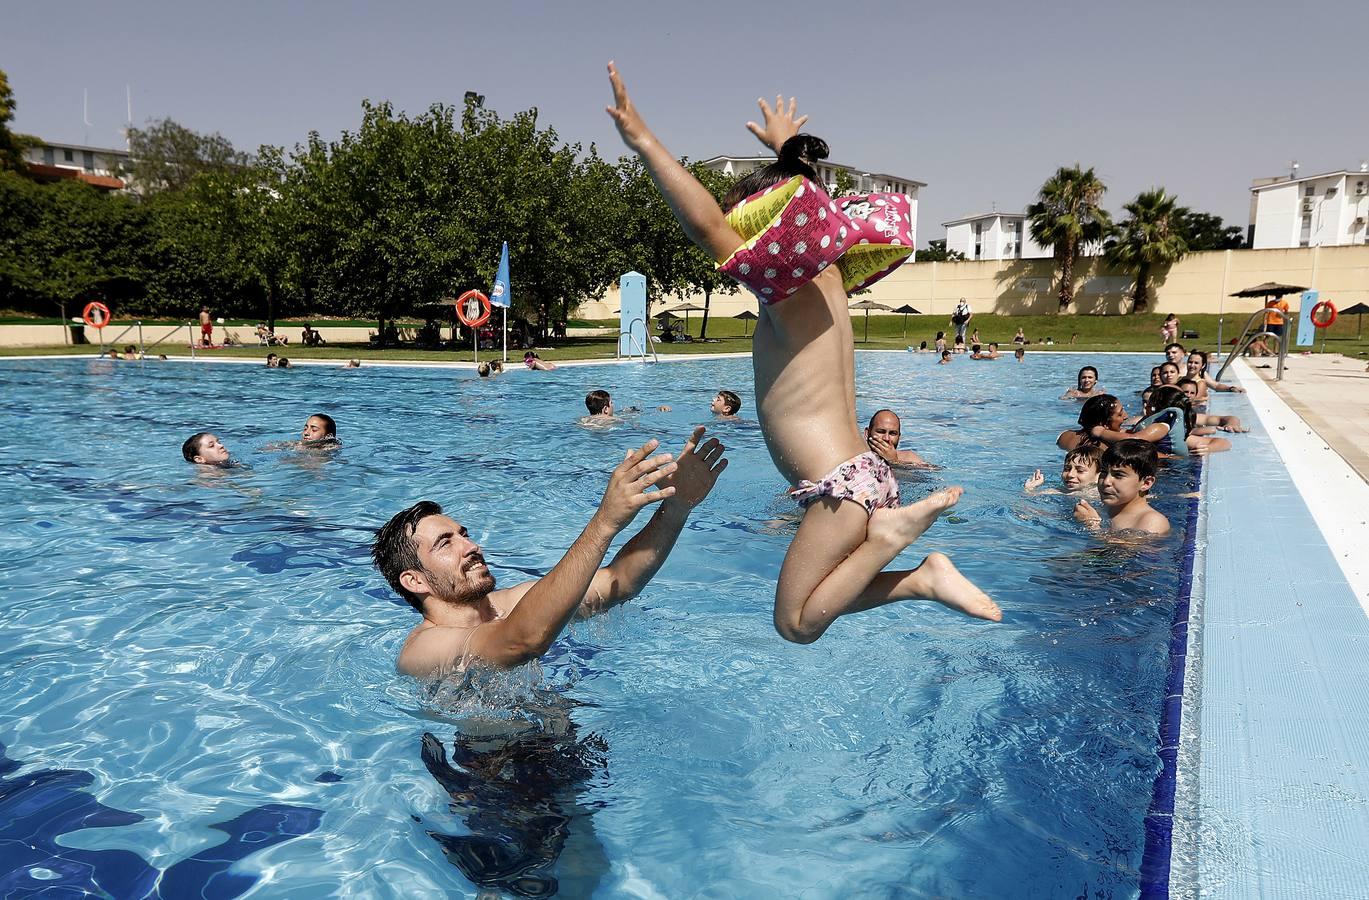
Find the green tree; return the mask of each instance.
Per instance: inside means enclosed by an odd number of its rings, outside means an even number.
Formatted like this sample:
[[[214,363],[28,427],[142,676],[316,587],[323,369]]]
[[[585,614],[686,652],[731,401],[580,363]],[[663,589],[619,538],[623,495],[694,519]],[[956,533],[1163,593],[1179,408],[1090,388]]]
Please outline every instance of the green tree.
[[[16,107],[16,103],[5,72],[0,69],[0,171],[24,171],[26,167],[22,154],[33,142],[33,138],[13,132],[10,128],[10,123],[13,119]]]
[[[915,262],[950,262],[965,261],[967,257],[961,251],[947,250],[945,239],[929,241],[928,249],[915,251]]]
[[[1073,300],[1074,263],[1085,246],[1104,240],[1111,232],[1110,216],[1099,205],[1106,188],[1091,168],[1086,170],[1077,164],[1073,167],[1062,167],[1042,185],[1037,201],[1028,207],[1027,212],[1032,237],[1041,247],[1051,247],[1060,277],[1058,292],[1059,309],[1063,312]]]
[[[856,189],[856,181],[849,171],[843,168],[839,168],[835,170],[835,190],[834,197],[842,197],[855,193]]]
[[[151,121],[145,129],[131,128],[128,133],[130,160],[123,168],[123,173],[139,193],[148,196],[161,192],[185,189],[196,175],[206,172],[218,172],[246,166],[250,160],[247,155],[236,150],[228,139],[219,134],[199,134],[167,118]]]
[[[715,293],[734,294],[739,290],[738,283],[720,271],[711,255],[686,241],[680,268],[680,277],[686,291],[690,293],[704,293],[704,309],[700,331],[700,340],[706,339],[711,309],[711,298]],[[720,202],[732,185],[735,179],[696,163],[686,166],[696,179]]]
[[[1166,269],[1181,259],[1189,251],[1183,228],[1188,211],[1162,189],[1153,189],[1141,193],[1123,208],[1129,215],[1116,230],[1115,239],[1109,243],[1105,253],[1107,261],[1117,268],[1134,271],[1136,275],[1133,292],[1133,312],[1145,311],[1149,302],[1149,282],[1155,271]]]
[[[1226,226],[1220,216],[1204,213],[1187,211],[1181,221],[1180,228],[1191,252],[1237,249],[1242,249],[1245,245],[1243,229],[1237,225]]]

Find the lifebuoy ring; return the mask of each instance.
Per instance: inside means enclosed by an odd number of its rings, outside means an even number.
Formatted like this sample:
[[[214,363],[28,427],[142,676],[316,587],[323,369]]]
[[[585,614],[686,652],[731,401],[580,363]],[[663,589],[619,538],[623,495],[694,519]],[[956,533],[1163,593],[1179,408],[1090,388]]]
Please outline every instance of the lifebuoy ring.
[[[456,311],[458,319],[465,325],[472,328],[482,326],[491,316],[491,305],[487,296],[478,290],[469,290],[461,295],[456,301]],[[470,315],[469,311],[474,305],[478,302],[480,311],[478,315]]]
[[[90,302],[83,308],[82,319],[87,325],[99,329],[106,327],[111,317],[109,308],[101,302]]]
[[[1317,303],[1312,309],[1310,313],[1310,319],[1313,325],[1317,328],[1326,328],[1333,324],[1336,320],[1338,313],[1335,305],[1328,300]],[[1325,315],[1329,311],[1329,318]]]

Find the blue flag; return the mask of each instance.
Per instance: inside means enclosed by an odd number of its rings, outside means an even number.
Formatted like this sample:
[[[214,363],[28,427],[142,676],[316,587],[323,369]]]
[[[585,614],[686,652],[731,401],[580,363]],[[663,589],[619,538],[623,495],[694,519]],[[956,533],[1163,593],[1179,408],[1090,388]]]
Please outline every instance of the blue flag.
[[[509,255],[507,242],[503,242],[501,257],[496,277],[489,297],[491,305],[509,308],[511,301],[511,292],[509,268]]]

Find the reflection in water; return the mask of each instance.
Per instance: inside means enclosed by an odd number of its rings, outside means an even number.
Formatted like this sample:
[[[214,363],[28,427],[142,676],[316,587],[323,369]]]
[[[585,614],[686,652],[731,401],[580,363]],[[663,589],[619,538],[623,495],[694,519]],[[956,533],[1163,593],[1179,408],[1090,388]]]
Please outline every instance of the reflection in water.
[[[521,897],[551,897],[560,891],[569,896],[590,896],[609,867],[605,852],[593,830],[592,809],[581,804],[579,795],[606,772],[607,743],[596,733],[581,738],[569,716],[571,703],[560,696],[539,690],[542,699],[553,698],[551,703],[536,710],[532,720],[463,719],[454,739],[450,763],[443,743],[431,733],[423,734],[421,755],[425,766],[451,798],[450,811],[460,816],[470,833],[463,835],[426,831],[440,845],[446,858],[477,886],[502,890]],[[530,712],[525,702],[520,712]]]

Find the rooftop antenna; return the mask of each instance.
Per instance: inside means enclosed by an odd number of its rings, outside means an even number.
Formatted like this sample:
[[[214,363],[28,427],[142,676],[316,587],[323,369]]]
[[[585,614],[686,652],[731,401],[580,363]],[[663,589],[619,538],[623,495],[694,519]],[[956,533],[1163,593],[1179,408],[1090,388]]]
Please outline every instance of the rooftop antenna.
[[[1297,160],[1295,159],[1290,162],[1290,172],[1289,179],[1292,180],[1296,178],[1298,170],[1300,166]]]
[[[126,85],[127,114],[126,119],[126,126],[124,130],[124,134],[126,143],[126,149],[131,152],[131,139],[130,134],[132,127],[131,85]]]
[[[94,124],[89,121],[88,114],[88,89],[83,89],[83,121],[86,128],[82,142],[89,146],[89,129]]]
[[[1369,161],[1361,160],[1359,166],[1360,173],[1369,172]]]

